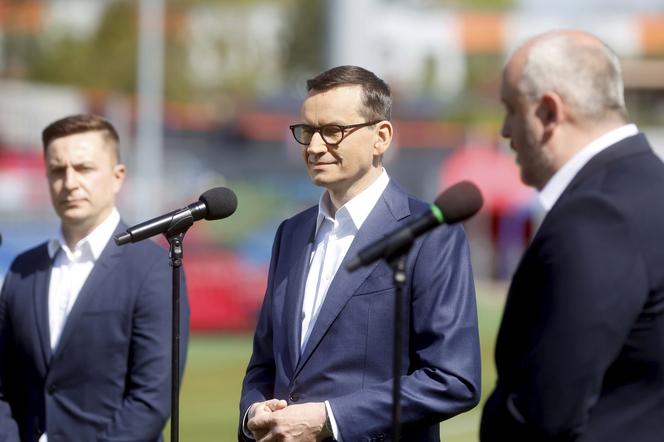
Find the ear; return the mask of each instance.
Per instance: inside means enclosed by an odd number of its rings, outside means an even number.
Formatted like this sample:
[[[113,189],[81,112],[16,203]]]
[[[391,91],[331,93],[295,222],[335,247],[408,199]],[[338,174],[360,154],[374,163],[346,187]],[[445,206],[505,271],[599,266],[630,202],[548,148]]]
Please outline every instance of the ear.
[[[113,173],[114,179],[113,190],[116,195],[119,192],[122,186],[126,173],[126,166],[123,164],[116,164],[113,168]]]
[[[557,126],[563,122],[566,117],[565,107],[561,97],[557,93],[551,92],[545,92],[541,98],[536,111],[536,116],[540,121],[545,132],[552,132]]]
[[[382,156],[386,152],[390,145],[393,135],[393,127],[390,121],[384,120],[376,124],[378,125],[373,147],[374,155],[378,156]]]

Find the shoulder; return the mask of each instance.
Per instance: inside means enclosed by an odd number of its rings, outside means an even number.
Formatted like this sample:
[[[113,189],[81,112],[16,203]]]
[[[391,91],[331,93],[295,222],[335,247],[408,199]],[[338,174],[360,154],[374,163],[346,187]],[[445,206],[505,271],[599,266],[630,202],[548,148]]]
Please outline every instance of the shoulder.
[[[284,221],[285,223],[294,224],[309,220],[316,217],[318,213],[318,205],[314,205],[296,214],[289,218]]]
[[[157,262],[165,261],[168,260],[168,250],[151,239],[146,240],[135,243],[130,243],[122,246],[118,246],[111,240],[108,247],[120,248],[125,257],[125,260],[132,266],[137,266],[143,268],[152,266]]]
[[[637,245],[636,235],[630,220],[629,210],[613,195],[596,190],[585,190],[574,194],[560,201],[549,213],[544,220],[532,243],[533,247],[548,256],[557,256],[564,255],[568,257],[568,261],[575,261],[588,258],[584,254],[591,253],[595,256],[618,250],[632,249]]]
[[[302,226],[311,223],[315,223],[316,218],[318,213],[318,206],[314,205],[296,214],[291,217],[284,220],[279,227],[278,232],[284,231],[285,230],[298,229]]]
[[[112,236],[109,240],[107,247],[125,254],[126,258],[136,260],[146,260],[164,258],[168,258],[168,251],[166,247],[159,244],[152,239],[148,239],[133,243],[131,242],[121,246],[119,246],[115,243],[114,238],[117,234],[124,232],[128,229],[128,225],[122,220],[121,220]]]
[[[43,243],[18,255],[13,261],[2,283],[2,293],[1,297],[8,298],[12,296],[12,293],[23,293],[26,291],[21,287],[26,287],[26,284],[31,284],[33,279],[38,273],[47,271],[51,263],[48,253],[46,243]]]
[[[636,190],[650,194],[664,191],[664,163],[655,153],[647,142],[644,137],[632,137],[604,150],[591,159],[578,173],[564,194],[574,194],[581,191],[595,190],[618,199],[628,195],[633,195]]]
[[[13,261],[10,267],[10,272],[19,273],[23,273],[37,270],[43,266],[50,264],[50,259],[48,255],[47,243],[44,242],[19,254]]]

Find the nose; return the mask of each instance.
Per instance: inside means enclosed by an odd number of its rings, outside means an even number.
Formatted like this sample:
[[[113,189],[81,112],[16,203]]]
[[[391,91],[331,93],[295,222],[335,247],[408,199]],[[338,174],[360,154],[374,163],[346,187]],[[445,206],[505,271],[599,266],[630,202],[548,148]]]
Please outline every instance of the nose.
[[[501,135],[503,138],[510,139],[511,137],[511,125],[508,117],[506,116],[504,119],[501,130]]]
[[[315,131],[310,142],[306,148],[307,153],[312,154],[316,154],[326,152],[327,148],[326,144],[321,135],[319,131]]]
[[[69,167],[65,169],[64,176],[64,185],[65,189],[70,190],[74,189],[78,187],[78,181],[76,172],[73,168]]]

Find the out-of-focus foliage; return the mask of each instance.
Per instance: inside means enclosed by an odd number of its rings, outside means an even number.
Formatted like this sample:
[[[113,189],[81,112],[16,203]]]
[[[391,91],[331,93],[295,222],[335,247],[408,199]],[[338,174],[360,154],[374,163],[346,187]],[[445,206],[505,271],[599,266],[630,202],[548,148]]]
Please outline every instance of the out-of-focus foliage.
[[[334,13],[333,0],[166,0],[166,38],[164,44],[164,97],[167,102],[188,103],[223,103],[219,106],[229,110],[239,103],[249,103],[266,90],[279,90],[295,84],[300,85],[303,77],[309,77],[325,68],[327,46],[325,42],[329,14]],[[45,83],[76,86],[89,90],[130,95],[136,94],[139,0],[116,0],[108,3],[98,27],[89,34],[74,34],[69,29],[41,32],[5,29],[3,41],[3,75],[12,78],[22,78]],[[244,11],[266,4],[285,11],[274,45],[252,45],[250,40],[234,30],[228,21],[233,13],[239,12],[237,20],[248,20]],[[201,31],[190,15],[200,14],[218,14],[221,28],[212,28],[208,48],[212,47],[212,55],[199,60],[192,50],[192,28]],[[428,4],[461,10],[496,10],[508,8],[515,0],[409,0],[415,3]],[[467,88],[471,95],[474,90],[485,91],[488,78],[485,67],[497,61],[488,56],[487,60],[470,59]],[[223,68],[201,81],[200,70],[191,68],[214,65],[206,62],[215,58]],[[12,0],[0,1],[11,15],[20,2]],[[424,90],[431,87],[432,72],[426,71],[422,81]],[[408,0],[382,0],[386,3],[408,3]],[[216,29],[226,29],[225,33],[214,33]]]
[[[80,39],[68,34],[54,35],[48,40],[40,42],[40,56],[32,68],[30,75],[31,79],[50,83],[78,85],[87,88],[106,90],[116,92],[133,93],[136,85],[136,51],[137,40],[136,17],[136,3],[128,1],[112,2],[107,9],[97,32],[89,39]]]
[[[450,106],[443,116],[448,121],[463,123],[482,124],[494,124],[502,118],[503,110],[499,101],[495,99],[499,94],[502,60],[502,54],[480,54],[471,54],[466,57],[467,64],[466,91],[454,105]]]
[[[285,33],[284,37],[285,45],[284,69],[289,76],[304,72],[308,73],[321,71],[324,65],[325,55],[325,49],[323,41],[326,24],[324,16],[326,8],[325,1],[297,0],[292,0],[288,8],[288,22],[285,27]]]
[[[133,94],[136,89],[138,32],[137,26],[138,2],[125,0],[110,3],[104,14],[98,29],[90,38],[77,38],[69,34],[57,35],[50,35],[48,40],[42,39],[39,43],[39,54],[30,67],[28,77],[33,80],[50,83],[81,86],[85,88],[118,93]],[[167,99],[176,100],[184,100],[193,92],[186,71],[182,67],[186,51],[176,32],[165,41],[165,94]]]

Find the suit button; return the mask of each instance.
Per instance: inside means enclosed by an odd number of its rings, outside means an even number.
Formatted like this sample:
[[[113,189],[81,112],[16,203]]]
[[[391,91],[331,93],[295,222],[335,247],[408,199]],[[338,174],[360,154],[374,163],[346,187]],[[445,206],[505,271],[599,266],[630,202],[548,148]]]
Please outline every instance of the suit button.
[[[50,395],[54,394],[57,389],[57,386],[54,384],[50,384],[52,385],[49,385],[47,390]]]
[[[297,393],[294,392],[289,395],[289,398],[291,402],[295,402],[299,401],[300,397],[301,396]]]

